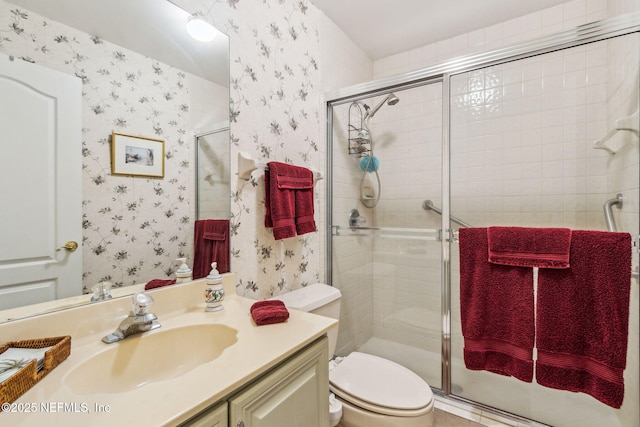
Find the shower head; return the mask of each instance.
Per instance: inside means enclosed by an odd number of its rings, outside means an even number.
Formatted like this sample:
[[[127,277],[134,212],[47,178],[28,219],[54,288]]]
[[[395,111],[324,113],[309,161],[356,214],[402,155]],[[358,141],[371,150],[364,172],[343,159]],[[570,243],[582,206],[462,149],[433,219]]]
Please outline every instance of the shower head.
[[[393,93],[389,93],[377,106],[372,109],[366,108],[366,112],[364,118],[372,118],[381,107],[386,103],[390,106],[395,105],[399,102],[399,98],[394,94]]]
[[[392,106],[398,103],[399,101],[399,99],[395,94],[391,93],[387,96],[387,104],[391,106]]]

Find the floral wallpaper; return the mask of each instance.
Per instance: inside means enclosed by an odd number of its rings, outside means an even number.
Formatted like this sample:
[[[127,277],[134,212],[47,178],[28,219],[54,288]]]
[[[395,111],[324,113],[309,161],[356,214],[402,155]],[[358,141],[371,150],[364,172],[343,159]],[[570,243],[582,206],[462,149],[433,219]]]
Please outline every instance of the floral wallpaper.
[[[182,0],[176,2],[187,10],[200,13],[229,35],[231,44],[230,131],[232,167],[238,151],[246,152],[259,162],[279,161],[324,171],[324,142],[320,141],[320,78],[319,59],[320,51],[318,10],[308,0]],[[264,173],[257,169],[247,183],[232,178],[232,250],[231,269],[238,273],[237,290],[239,294],[258,299],[272,296],[324,280],[324,213],[322,209],[325,183],[320,180],[315,187],[315,217],[318,228],[317,232],[275,242],[271,230],[264,228]]]
[[[191,258],[194,211],[192,176],[194,167],[187,126],[189,110],[188,78],[183,72],[19,8],[0,0],[0,51],[76,75],[83,80],[84,231],[83,244],[85,289],[102,280],[112,280],[118,287],[166,277],[172,273],[174,259],[183,255]],[[231,160],[236,159],[238,151],[246,152],[259,162],[279,161],[324,171],[324,149],[320,129],[319,11],[307,0],[175,0],[176,4],[188,11],[200,13],[230,37],[230,128]],[[264,171],[256,170],[248,182],[232,179],[231,268],[238,273],[237,293],[259,299],[324,280],[324,181],[316,185],[316,232],[276,242],[270,230],[264,228]],[[163,180],[111,176],[108,135],[113,131],[165,139],[166,174]],[[232,163],[232,177],[238,167]]]
[[[190,76],[179,70],[0,0],[0,52],[77,76],[83,83],[82,149],[83,157],[83,281],[85,292],[94,284],[108,279],[117,287],[146,282],[153,278],[167,278],[175,269],[174,259],[183,256],[192,257],[193,189],[188,184],[193,171],[191,133],[187,126],[190,111],[189,86]],[[163,180],[110,175],[110,135],[113,131],[165,140],[165,175]]]

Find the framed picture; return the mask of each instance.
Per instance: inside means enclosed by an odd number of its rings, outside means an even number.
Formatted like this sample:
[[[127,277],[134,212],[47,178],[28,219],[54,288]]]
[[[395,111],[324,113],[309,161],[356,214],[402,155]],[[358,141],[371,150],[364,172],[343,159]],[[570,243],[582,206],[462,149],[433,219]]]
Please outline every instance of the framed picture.
[[[164,141],[162,140],[143,137],[113,132],[111,138],[111,172],[115,175],[124,175],[143,176],[159,178],[164,178]]]

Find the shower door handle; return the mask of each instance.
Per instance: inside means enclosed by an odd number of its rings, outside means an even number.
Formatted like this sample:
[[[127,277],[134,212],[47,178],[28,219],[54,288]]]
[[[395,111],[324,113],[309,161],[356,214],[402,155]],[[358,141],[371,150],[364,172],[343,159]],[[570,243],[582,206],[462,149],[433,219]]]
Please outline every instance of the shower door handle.
[[[447,229],[447,230],[438,229],[436,232],[437,234],[436,241],[442,241],[444,237],[445,238],[447,242],[457,242],[459,234],[458,230]]]

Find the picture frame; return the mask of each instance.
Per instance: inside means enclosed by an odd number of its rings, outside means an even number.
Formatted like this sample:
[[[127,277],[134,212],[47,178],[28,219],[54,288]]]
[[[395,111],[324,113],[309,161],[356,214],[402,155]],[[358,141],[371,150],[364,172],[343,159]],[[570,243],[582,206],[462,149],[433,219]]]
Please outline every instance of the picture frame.
[[[111,139],[111,175],[143,176],[155,178],[164,178],[164,140],[157,139],[114,132],[112,132]]]

